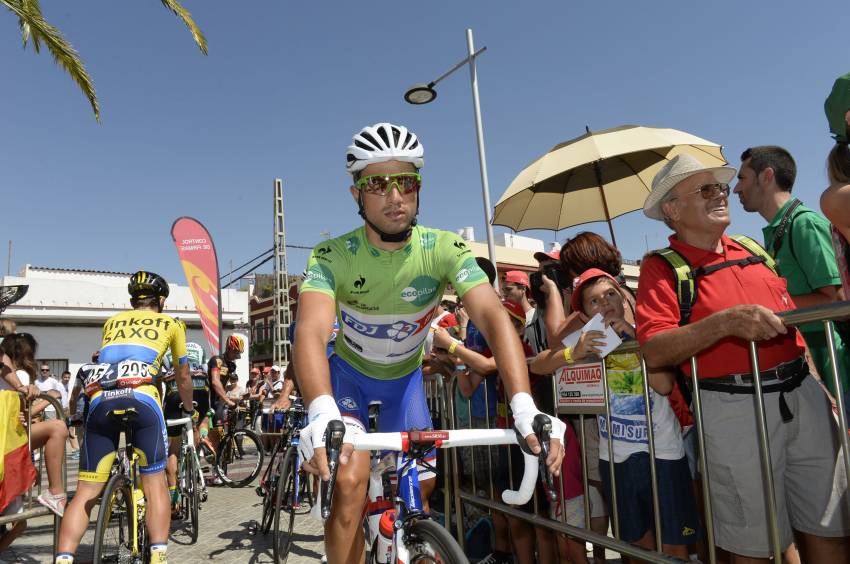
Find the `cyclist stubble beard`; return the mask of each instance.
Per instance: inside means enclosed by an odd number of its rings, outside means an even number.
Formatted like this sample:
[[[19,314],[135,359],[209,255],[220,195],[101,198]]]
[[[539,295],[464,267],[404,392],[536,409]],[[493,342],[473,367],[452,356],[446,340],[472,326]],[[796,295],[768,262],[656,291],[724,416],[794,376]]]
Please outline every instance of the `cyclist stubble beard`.
[[[418,208],[418,200],[419,196],[417,192],[407,195],[402,195],[399,190],[393,188],[384,196],[362,193],[355,186],[351,186],[350,191],[355,202],[362,202],[364,214],[368,220],[384,233],[397,234],[406,231],[411,225],[415,218]],[[374,175],[386,175],[417,171],[412,164],[398,161],[387,161],[387,162],[371,164],[362,170],[359,177]]]

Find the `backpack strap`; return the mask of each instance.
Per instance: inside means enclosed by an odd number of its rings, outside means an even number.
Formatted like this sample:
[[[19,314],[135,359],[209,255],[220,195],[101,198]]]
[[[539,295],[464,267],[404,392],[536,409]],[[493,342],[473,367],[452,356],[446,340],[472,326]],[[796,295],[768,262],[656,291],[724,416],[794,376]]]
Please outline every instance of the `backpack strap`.
[[[669,247],[649,252],[649,255],[658,255],[670,265],[676,279],[676,288],[680,314],[679,326],[683,326],[689,323],[693,305],[697,298],[697,278],[724,268],[737,265],[741,266],[763,263],[776,274],[776,264],[774,260],[761,245],[749,237],[742,235],[732,235],[731,238],[745,248],[752,255],[745,258],[726,261],[706,267],[693,268],[684,256]]]
[[[754,240],[744,235],[732,235],[730,238],[741,245],[753,255],[753,258],[761,258],[764,260],[753,261],[749,261],[754,263],[759,262],[763,262],[775,275],[777,272],[776,262],[762,246]]]
[[[693,269],[683,255],[668,247],[654,251],[650,254],[658,255],[668,263],[672,269],[676,280],[677,297],[680,311],[680,326],[686,325],[689,321],[691,313],[691,307],[696,299],[696,286],[693,274]]]

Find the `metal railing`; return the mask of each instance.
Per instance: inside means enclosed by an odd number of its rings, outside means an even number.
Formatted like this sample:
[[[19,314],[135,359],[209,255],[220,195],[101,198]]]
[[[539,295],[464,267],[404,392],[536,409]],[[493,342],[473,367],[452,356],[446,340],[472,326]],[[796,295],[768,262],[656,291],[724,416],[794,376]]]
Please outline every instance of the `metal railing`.
[[[446,462],[447,474],[455,478],[452,487],[446,485],[446,494],[451,492],[457,520],[456,535],[459,543],[464,544],[463,524],[464,502],[520,519],[536,527],[541,527],[648,562],[675,562],[680,561],[661,553],[662,543],[654,429],[652,419],[649,381],[647,367],[641,354],[640,360],[644,399],[655,532],[656,551],[645,550],[619,540],[618,507],[611,419],[611,408],[605,362],[601,362],[605,420],[608,428],[607,437],[609,460],[608,468],[611,487],[611,513],[614,538],[597,534],[590,530],[589,484],[584,419],[587,414],[579,414],[585,529],[566,524],[563,478],[558,480],[561,509],[561,521],[522,511],[494,500],[493,471],[488,472],[490,498],[478,495],[474,452],[471,458],[472,492],[463,490],[461,467],[458,463],[459,449],[453,449]],[[850,446],[848,436],[848,414],[844,411],[846,391],[842,387],[834,337],[834,321],[850,318],[850,301],[799,309],[778,314],[786,326],[797,326],[815,321],[823,322],[832,369],[831,376],[835,388],[843,470],[850,485]],[[777,562],[781,559],[783,549],[780,538],[766,414],[761,378],[754,378],[755,429],[758,441],[771,552]],[[700,385],[696,356],[690,359],[692,396],[692,410],[697,441],[697,454],[702,486],[703,506],[703,525],[709,564],[715,564],[717,559]],[[449,416],[441,420],[445,428],[457,428],[457,407],[454,400],[457,377],[453,377],[446,383],[441,382],[440,400]],[[749,352],[752,374],[759,374],[758,342],[749,342]],[[622,345],[611,354],[641,352],[635,340]],[[489,401],[485,392],[486,426],[491,427]],[[557,405],[557,384],[553,377],[552,386]],[[471,425],[472,417],[471,401],[466,399]],[[487,455],[492,470],[492,454]],[[587,413],[602,413],[592,409]]]
[[[57,553],[58,537],[61,520],[59,516],[54,514],[47,508],[38,504],[35,500],[42,490],[43,477],[46,472],[44,446],[38,450],[40,454],[36,471],[36,479],[24,496],[25,500],[24,510],[15,514],[0,516],[0,525],[13,524],[17,522],[53,514],[53,554]],[[45,400],[54,408],[58,420],[63,421],[64,410],[59,400],[47,394],[41,394],[34,400],[30,402],[26,401],[25,394],[19,393],[26,405],[26,415],[27,443],[28,449],[32,454],[32,405],[39,400]],[[67,462],[63,443],[62,476],[66,498],[68,489],[67,470]]]

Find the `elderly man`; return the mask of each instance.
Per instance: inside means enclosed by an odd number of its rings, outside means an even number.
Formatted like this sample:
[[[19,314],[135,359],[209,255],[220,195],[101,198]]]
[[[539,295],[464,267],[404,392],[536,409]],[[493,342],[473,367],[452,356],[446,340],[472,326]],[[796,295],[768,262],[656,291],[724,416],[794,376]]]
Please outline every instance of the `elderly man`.
[[[769,266],[766,253],[750,240],[728,238],[724,233],[730,222],[728,206],[729,185],[736,172],[732,167],[707,168],[688,155],[677,155],[658,172],[643,209],[646,216],[665,222],[674,232],[669,248],[652,254],[642,262],[637,303],[637,334],[649,368],[679,365],[690,374],[690,358],[695,355],[700,383],[706,442],[706,458],[712,498],[716,544],[732,553],[732,562],[768,562],[770,546],[758,449],[749,346],[749,341],[757,341],[775,486],[781,547],[788,547],[795,539],[805,562],[845,562],[850,551],[848,507],[845,496],[834,515],[823,516],[830,497],[839,442],[826,394],[810,375],[803,359],[804,343],[796,329],[786,328],[775,312],[794,308],[784,282]],[[674,272],[672,256],[679,256],[680,276]],[[690,269],[690,277],[681,275],[681,268]]]

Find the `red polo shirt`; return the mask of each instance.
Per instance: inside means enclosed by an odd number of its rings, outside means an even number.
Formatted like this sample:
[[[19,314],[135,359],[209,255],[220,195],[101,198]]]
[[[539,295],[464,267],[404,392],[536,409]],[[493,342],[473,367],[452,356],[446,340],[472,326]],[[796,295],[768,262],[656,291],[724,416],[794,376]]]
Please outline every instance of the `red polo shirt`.
[[[697,278],[697,298],[692,307],[691,324],[712,314],[740,304],[759,304],[775,312],[794,309],[795,305],[787,291],[786,280],[774,274],[764,263],[744,266],[734,265]],[[636,315],[638,341],[643,345],[654,335],[678,327],[680,315],[676,289],[677,282],[673,270],[663,258],[654,255],[642,262],[638,288]],[[751,372],[748,341],[734,337],[725,337],[696,355],[699,379]],[[723,254],[697,248],[681,242],[674,236],[669,237],[670,247],[679,253],[695,268],[752,256],[749,251],[725,235],[721,239]],[[804,350],[803,340],[795,329],[789,328],[788,333],[758,344],[759,368],[765,370],[800,356]],[[682,364],[682,369],[690,375],[690,359]]]

